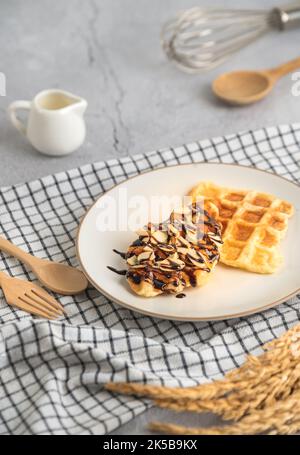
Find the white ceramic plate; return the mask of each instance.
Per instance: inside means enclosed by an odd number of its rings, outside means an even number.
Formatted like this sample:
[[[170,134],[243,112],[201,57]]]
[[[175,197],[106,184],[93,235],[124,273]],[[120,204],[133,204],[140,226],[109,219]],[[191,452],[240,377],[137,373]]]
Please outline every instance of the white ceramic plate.
[[[227,319],[255,313],[276,305],[293,296],[300,291],[300,186],[290,182],[273,174],[242,166],[204,163],[168,167],[146,173],[128,180],[105,194],[118,201],[119,190],[127,190],[128,200],[131,196],[142,195],[148,199],[152,196],[185,194],[200,180],[209,180],[221,185],[239,188],[253,189],[274,194],[294,204],[296,211],[289,224],[288,234],[281,244],[285,259],[285,265],[274,275],[260,275],[224,266],[218,265],[209,283],[205,287],[186,289],[186,298],[178,299],[171,295],[167,295],[146,299],[132,293],[124,277],[116,274],[107,269],[108,264],[120,270],[124,268],[124,261],[111,250],[125,251],[130,243],[137,238],[131,231],[98,232],[97,221],[103,209],[99,208],[102,196],[89,210],[82,221],[77,238],[77,252],[82,268],[90,282],[102,293],[115,302],[134,311],[161,318],[192,321],[201,320]]]

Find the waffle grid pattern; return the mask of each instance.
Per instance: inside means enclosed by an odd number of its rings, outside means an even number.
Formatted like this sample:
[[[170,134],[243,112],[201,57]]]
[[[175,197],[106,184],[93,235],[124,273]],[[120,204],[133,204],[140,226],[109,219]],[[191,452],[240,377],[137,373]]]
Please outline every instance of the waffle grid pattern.
[[[300,319],[300,295],[268,311],[248,317],[226,321],[192,323],[160,320],[144,316],[119,307],[90,287],[84,294],[74,297],[59,297],[69,313],[65,320],[51,322],[41,320],[8,306],[0,293],[0,434],[103,434],[111,431],[147,409],[150,405],[146,400],[114,395],[103,390],[103,384],[109,381],[131,381],[179,386],[189,386],[216,378],[242,363],[247,353],[258,353],[262,344],[278,336]],[[38,256],[76,265],[74,241],[79,221],[87,209],[100,194],[129,177],[156,168],[178,164],[208,161],[248,165],[273,172],[300,183],[300,123],[231,135],[140,155],[91,164],[24,184],[0,189],[0,233],[21,247]],[[35,281],[33,275],[22,265],[13,258],[0,254],[0,268],[14,276]]]
[[[245,197],[235,213],[225,232],[224,241],[226,245],[222,254],[222,260],[225,264],[238,266],[255,272],[266,273],[271,273],[276,270],[283,260],[278,248],[281,240],[287,230],[288,224],[288,215],[281,209],[283,202],[277,198],[273,200],[265,194],[260,195],[254,192],[249,192]]]
[[[280,242],[284,237],[288,228],[288,219],[293,215],[293,206],[287,202],[265,193],[259,193],[255,191],[240,190],[216,186],[212,183],[201,183],[192,191],[193,197],[206,197],[218,207],[219,211],[218,220],[222,225],[223,239],[224,243],[221,254],[221,262],[230,266],[244,269],[258,273],[273,273],[283,263],[283,258],[280,252]]]

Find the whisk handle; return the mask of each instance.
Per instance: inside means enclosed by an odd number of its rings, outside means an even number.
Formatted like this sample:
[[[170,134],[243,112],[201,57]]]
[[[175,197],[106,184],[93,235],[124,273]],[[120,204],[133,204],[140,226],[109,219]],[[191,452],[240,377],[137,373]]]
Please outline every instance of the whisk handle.
[[[280,8],[274,8],[273,12],[275,21],[277,26],[282,30],[290,29],[297,26],[300,26],[300,6],[298,1],[298,5],[293,5]]]

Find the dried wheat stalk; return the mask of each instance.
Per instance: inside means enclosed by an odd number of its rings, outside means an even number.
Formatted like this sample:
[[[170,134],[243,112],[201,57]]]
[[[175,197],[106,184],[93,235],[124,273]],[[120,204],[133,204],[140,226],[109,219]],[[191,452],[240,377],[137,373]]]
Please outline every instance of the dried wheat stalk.
[[[228,373],[223,379],[207,384],[186,388],[177,388],[129,383],[122,384],[114,383],[107,384],[106,388],[111,391],[126,394],[152,398],[157,406],[178,411],[205,412],[209,411],[221,416],[225,420],[232,420],[237,422],[224,427],[202,428],[187,428],[170,424],[154,423],[150,426],[153,430],[179,434],[250,434],[258,433],[279,434],[289,434],[294,433],[300,429],[300,406],[299,402],[300,394],[300,325],[296,325],[279,338],[263,346],[264,353],[257,357],[249,355],[241,367]]]
[[[165,432],[169,434],[206,435],[228,435],[251,434],[293,434],[300,430],[300,390],[297,390],[284,400],[281,400],[272,405],[260,410],[256,410],[240,420],[239,422],[231,425],[227,425],[223,427],[197,428],[188,428],[181,426],[170,424],[164,424],[160,422],[153,422],[149,427],[154,431]]]

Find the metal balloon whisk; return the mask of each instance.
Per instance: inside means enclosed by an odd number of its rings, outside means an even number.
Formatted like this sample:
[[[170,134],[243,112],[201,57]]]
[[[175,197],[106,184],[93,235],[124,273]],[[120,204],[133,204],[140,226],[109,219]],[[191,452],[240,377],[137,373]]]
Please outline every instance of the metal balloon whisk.
[[[206,9],[195,7],[178,14],[175,18],[167,22],[163,28],[161,36],[163,48],[169,59],[173,61],[185,71],[195,73],[210,69],[219,65],[235,52],[251,43],[270,30],[284,30],[300,24],[300,1],[298,4],[284,8],[275,8],[271,11],[257,10],[234,10]]]

